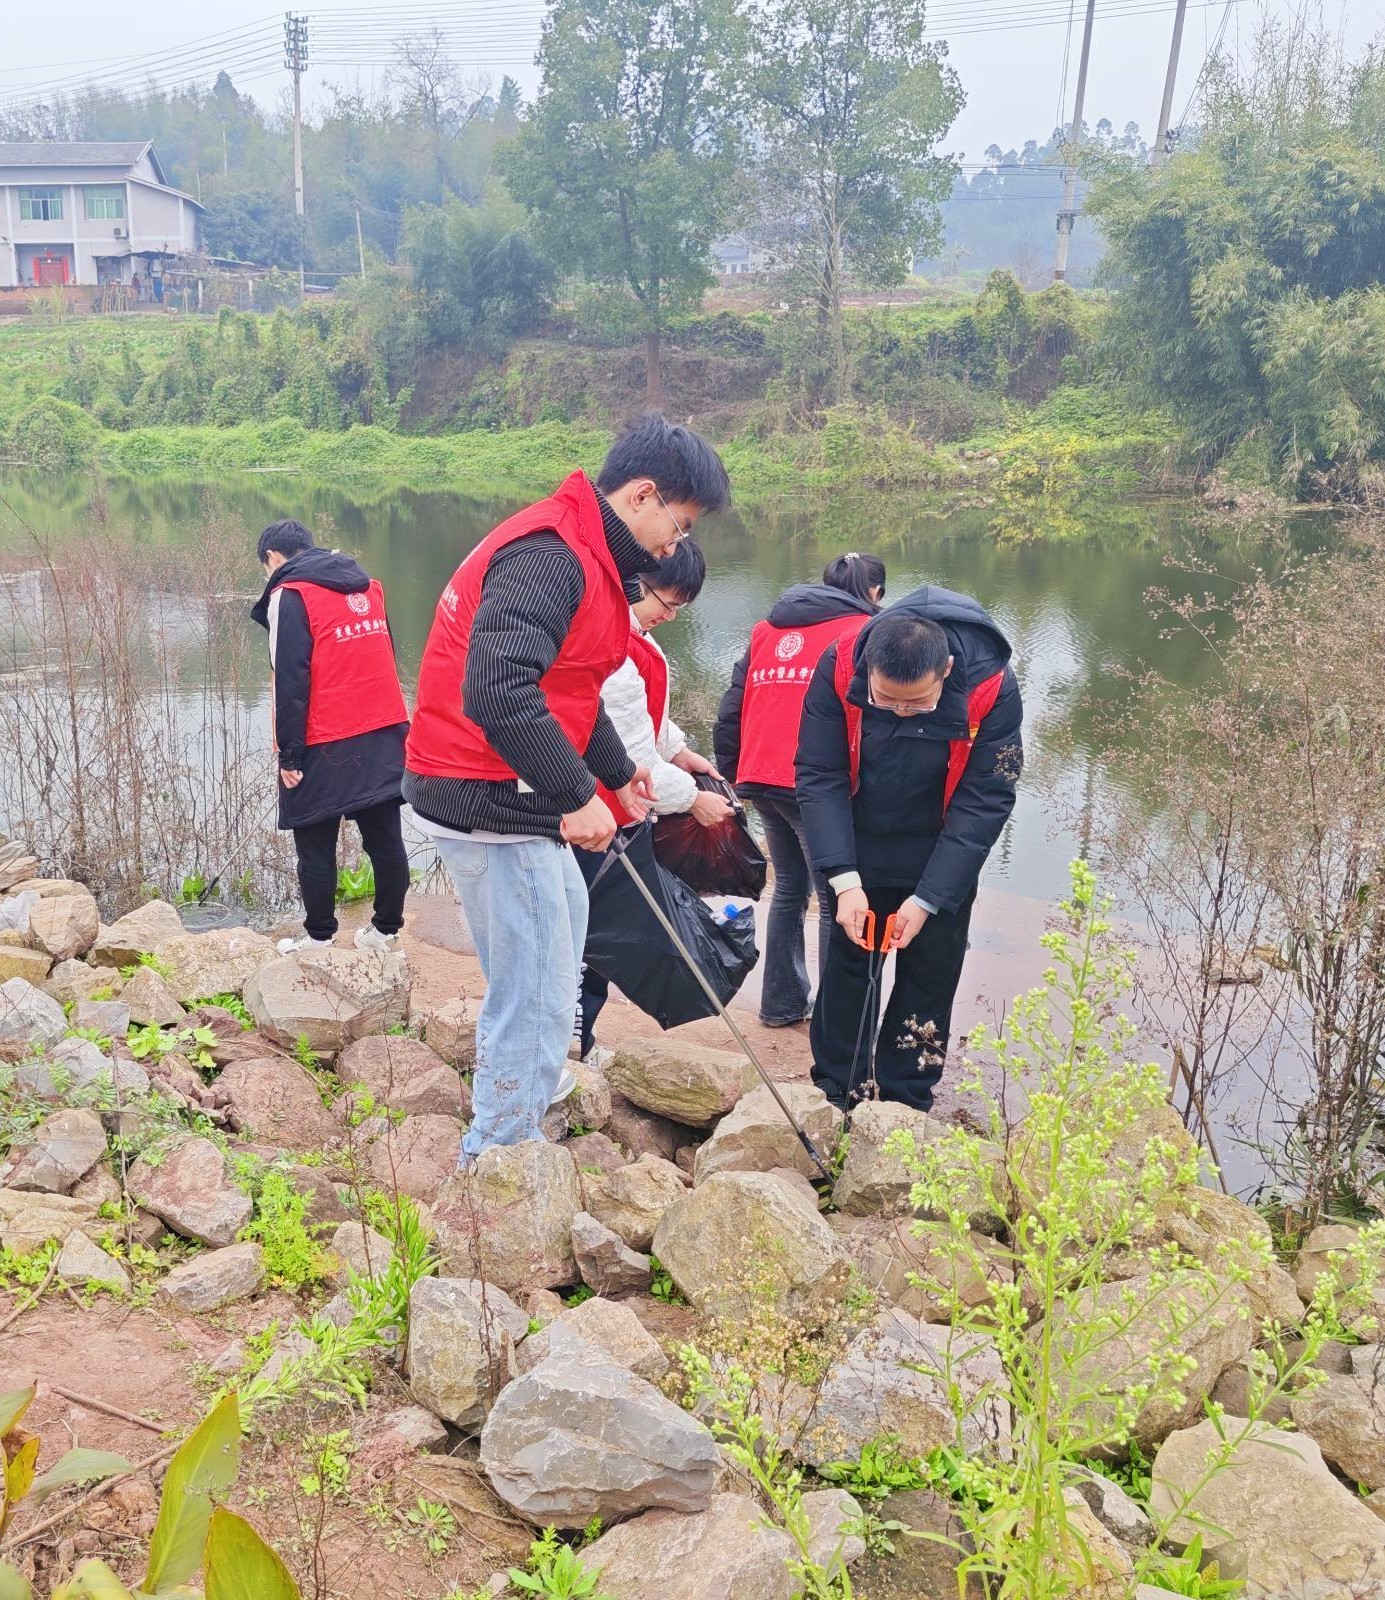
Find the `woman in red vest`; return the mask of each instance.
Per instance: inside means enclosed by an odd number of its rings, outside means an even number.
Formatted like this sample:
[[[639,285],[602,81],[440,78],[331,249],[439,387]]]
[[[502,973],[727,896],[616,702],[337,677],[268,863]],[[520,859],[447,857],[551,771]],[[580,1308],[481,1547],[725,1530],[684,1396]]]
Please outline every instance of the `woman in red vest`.
[[[670,717],[670,677],[667,659],[651,632],[672,619],[697,598],[705,581],[706,567],[702,550],[691,540],[685,540],[654,571],[641,576],[641,598],[632,604],[629,652],[624,663],[605,681],[601,693],[602,704],[631,761],[650,772],[654,815],[689,813],[704,826],[712,826],[730,817],[731,807],[724,797],[696,787],[695,774],[717,772],[708,758],[691,749],[681,729]],[[607,1000],[608,979],[584,963],[576,1031],[583,1061],[592,1055],[594,1022]],[[600,784],[597,788],[621,826],[635,821],[612,791]],[[578,863],[589,883],[602,862],[604,855],[579,850]]]
[[[852,639],[879,609],[885,593],[886,570],[879,558],[851,551],[826,566],[821,583],[793,585],[777,600],[767,620],[757,624],[720,706],[714,734],[714,752],[720,769],[760,814],[774,870],[774,887],[766,925],[760,1016],[764,1026],[783,1027],[799,1023],[811,1016],[811,989],[805,956],[804,923],[810,892],[816,894],[819,913],[818,970],[821,974],[832,924],[826,880],[811,868],[795,791],[794,763],[805,695],[817,662],[828,646],[842,639]]]

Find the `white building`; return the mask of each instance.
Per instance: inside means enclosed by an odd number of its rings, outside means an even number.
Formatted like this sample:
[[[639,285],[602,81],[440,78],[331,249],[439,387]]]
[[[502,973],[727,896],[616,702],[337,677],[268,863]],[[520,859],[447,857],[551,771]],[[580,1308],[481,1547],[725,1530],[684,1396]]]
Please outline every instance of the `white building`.
[[[158,280],[170,259],[200,249],[202,208],[194,199],[169,185],[149,140],[105,143],[0,143],[0,287],[93,285],[115,280],[130,282],[134,273]]]

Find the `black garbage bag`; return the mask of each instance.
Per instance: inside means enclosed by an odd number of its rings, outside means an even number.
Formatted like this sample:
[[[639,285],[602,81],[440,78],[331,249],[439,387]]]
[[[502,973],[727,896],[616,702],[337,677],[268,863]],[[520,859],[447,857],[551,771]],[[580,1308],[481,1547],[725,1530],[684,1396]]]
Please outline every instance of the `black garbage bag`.
[[[592,882],[606,857],[577,853],[589,886],[590,910],[585,960],[665,1029],[717,1014],[710,1001],[619,860],[611,862],[598,882]],[[758,960],[753,908],[744,908],[734,918],[720,922],[692,890],[655,860],[650,829],[646,824],[634,836],[625,851],[723,1005],[731,1001]]]
[[[733,807],[733,816],[711,827],[701,825],[687,812],[661,816],[654,825],[654,851],[659,863],[699,894],[724,894],[758,900],[767,883],[767,862],[749,830],[743,806],[729,783],[700,773],[695,778],[698,788],[721,794]]]

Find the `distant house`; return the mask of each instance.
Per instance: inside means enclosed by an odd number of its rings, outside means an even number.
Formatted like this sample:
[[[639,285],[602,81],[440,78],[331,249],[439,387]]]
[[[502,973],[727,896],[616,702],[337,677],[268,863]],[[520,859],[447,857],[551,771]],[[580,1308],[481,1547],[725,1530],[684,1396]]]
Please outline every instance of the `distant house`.
[[[171,259],[200,249],[202,206],[169,184],[149,140],[105,143],[0,143],[0,287],[95,285],[111,281],[130,282],[134,273],[158,278]]]
[[[730,235],[714,241],[711,247],[712,270],[719,275],[738,275],[777,270],[777,265],[768,251],[756,246],[743,235]]]

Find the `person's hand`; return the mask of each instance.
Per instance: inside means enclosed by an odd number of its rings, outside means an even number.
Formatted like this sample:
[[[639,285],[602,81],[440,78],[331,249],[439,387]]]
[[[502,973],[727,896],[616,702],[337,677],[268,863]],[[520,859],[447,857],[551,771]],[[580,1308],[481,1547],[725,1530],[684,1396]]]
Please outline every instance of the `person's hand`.
[[[706,774],[721,781],[722,775],[708,758],[686,746],[673,759],[672,764],[693,775]]]
[[[734,809],[724,797],[713,791],[699,791],[690,808],[690,814],[699,824],[705,827],[714,826],[731,818],[734,814]]]
[[[614,792],[621,805],[635,822],[643,821],[654,801],[652,778],[649,769],[640,767],[635,772],[627,784]]]
[[[568,843],[593,852],[601,852],[607,849],[616,833],[616,822],[609,808],[599,795],[595,794],[580,809],[563,815],[560,821],[560,836]]]
[[[901,950],[907,947],[922,930],[928,919],[929,913],[912,900],[906,900],[895,914],[895,918],[891,949]]]
[[[852,942],[862,948],[869,948],[864,941],[864,926],[870,908],[866,892],[861,888],[850,888],[842,891],[837,897],[836,920]]]
[[[280,769],[280,780],[284,787],[291,790],[295,788],[301,783],[303,776],[302,771],[296,770]]]

